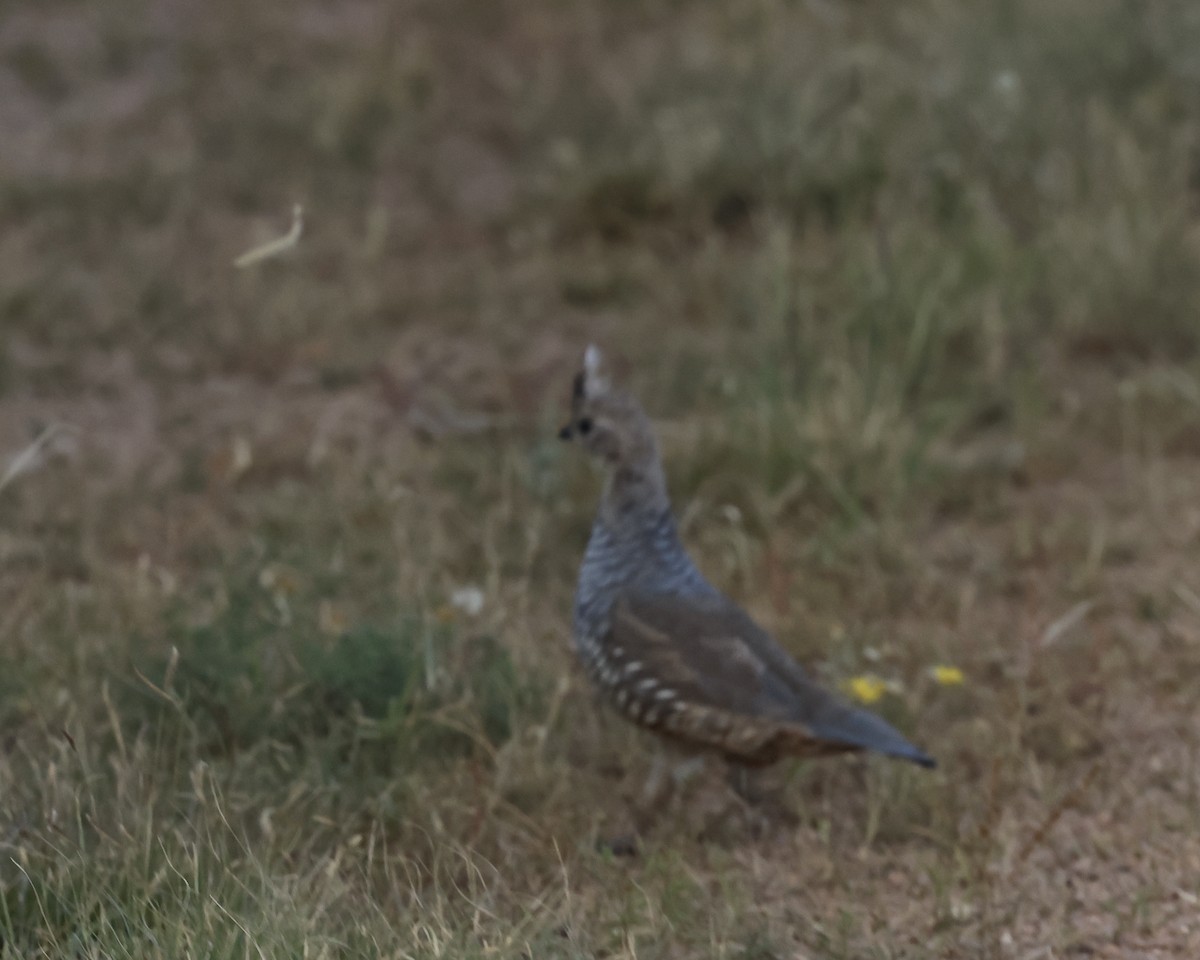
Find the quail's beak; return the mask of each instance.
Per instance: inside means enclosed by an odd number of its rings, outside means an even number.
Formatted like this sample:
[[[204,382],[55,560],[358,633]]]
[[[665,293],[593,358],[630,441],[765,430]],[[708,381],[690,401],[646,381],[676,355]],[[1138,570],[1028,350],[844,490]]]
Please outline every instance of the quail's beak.
[[[559,439],[563,441],[569,441],[573,439],[574,431],[572,423],[569,422],[561,428],[558,434]]]

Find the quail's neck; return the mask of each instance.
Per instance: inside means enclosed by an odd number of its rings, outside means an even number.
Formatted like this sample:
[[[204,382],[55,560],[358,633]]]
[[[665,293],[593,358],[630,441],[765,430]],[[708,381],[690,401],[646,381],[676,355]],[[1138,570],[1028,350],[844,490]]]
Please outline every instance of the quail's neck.
[[[602,635],[607,628],[608,619],[615,596],[631,584],[651,592],[709,596],[715,593],[694,565],[681,542],[671,509],[661,466],[656,463],[650,471],[613,470],[608,478],[585,554],[576,591],[575,632],[577,639]]]
[[[600,515],[608,526],[615,529],[625,526],[654,521],[670,510],[670,503],[663,471],[660,462],[652,462],[638,465],[620,465],[612,469],[607,478],[600,506]]]

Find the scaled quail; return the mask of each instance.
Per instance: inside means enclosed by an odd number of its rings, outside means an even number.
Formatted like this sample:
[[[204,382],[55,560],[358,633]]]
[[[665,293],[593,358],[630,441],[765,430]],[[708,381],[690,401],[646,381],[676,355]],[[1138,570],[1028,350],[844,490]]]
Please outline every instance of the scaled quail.
[[[631,721],[690,748],[716,752],[739,765],[762,766],[786,757],[806,757],[867,749],[932,768],[936,762],[875,715],[851,705],[815,684],[786,652],[736,604],[713,587],[698,570],[680,542],[653,428],[637,400],[608,383],[598,349],[590,346],[574,382],[570,421],[559,433],[563,440],[576,440],[604,465],[605,485],[581,567],[574,606],[574,645],[587,675],[608,701]]]

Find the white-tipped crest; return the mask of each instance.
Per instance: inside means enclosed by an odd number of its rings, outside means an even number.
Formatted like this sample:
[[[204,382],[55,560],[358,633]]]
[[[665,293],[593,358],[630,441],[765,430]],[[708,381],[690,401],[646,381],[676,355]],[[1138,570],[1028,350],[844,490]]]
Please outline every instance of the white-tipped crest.
[[[607,388],[608,383],[602,371],[603,363],[603,357],[599,348],[594,344],[589,344],[585,350],[583,362],[585,377],[586,390],[587,394],[592,395]]]

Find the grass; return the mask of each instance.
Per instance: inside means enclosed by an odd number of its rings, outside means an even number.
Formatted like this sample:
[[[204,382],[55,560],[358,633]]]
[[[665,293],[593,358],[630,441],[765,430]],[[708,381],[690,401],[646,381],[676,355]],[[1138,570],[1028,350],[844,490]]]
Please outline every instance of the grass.
[[[822,957],[1195,956],[1200,863],[1196,728],[1200,417],[1196,203],[1200,18],[1185,0],[983,4],[607,3],[595,9],[472,0],[409,7],[213,3],[201,14],[130,1],[102,7],[20,2],[0,22],[0,478],[0,957]],[[653,745],[594,704],[567,646],[572,588],[598,488],[593,473],[553,439],[583,343],[600,342],[658,420],[682,528],[701,565],[829,684],[879,677],[878,709],[942,761],[934,774],[862,758],[779,766],[766,778],[790,811],[763,834],[716,814],[726,794],[706,779],[629,858],[602,843],[626,831]],[[294,250],[239,271],[237,256],[285,232],[294,203],[304,205],[305,230]],[[936,665],[962,670],[961,686],[938,682]]]

